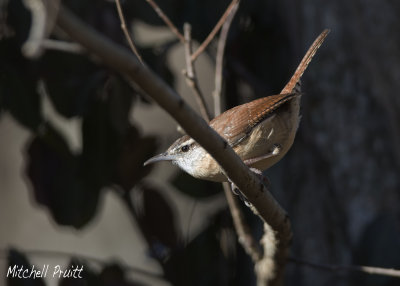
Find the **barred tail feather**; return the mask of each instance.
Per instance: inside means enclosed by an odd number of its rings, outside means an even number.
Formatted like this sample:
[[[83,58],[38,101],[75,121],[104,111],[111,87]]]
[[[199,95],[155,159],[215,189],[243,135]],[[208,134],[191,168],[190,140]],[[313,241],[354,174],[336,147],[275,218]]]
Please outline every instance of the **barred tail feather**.
[[[330,31],[329,29],[325,29],[317,38],[310,47],[300,63],[292,77],[286,85],[281,92],[282,93],[291,93],[295,89],[296,85],[300,80],[301,77],[311,61],[316,52],[322,44],[329,33]]]

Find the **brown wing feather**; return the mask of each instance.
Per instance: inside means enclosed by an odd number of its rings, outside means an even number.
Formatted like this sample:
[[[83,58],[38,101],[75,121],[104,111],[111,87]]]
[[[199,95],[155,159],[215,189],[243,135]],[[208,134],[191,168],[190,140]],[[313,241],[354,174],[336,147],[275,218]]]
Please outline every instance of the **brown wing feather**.
[[[234,146],[246,138],[254,127],[255,126],[270,116],[272,112],[286,102],[299,95],[299,93],[291,93],[287,94],[281,94],[264,97],[242,105],[237,106],[223,113],[215,118],[210,122],[210,126],[226,140],[232,146]]]

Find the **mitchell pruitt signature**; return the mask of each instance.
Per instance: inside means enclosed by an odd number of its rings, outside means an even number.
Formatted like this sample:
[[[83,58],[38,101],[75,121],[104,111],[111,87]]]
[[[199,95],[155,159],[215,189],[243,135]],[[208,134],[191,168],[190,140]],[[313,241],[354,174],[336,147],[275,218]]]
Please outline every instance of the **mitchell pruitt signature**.
[[[81,276],[83,269],[83,265],[77,266],[79,265],[73,265],[67,268],[63,268],[58,264],[51,268],[49,264],[45,264],[39,268],[33,265],[29,268],[23,265],[17,265],[9,266],[7,272],[7,278],[33,279],[40,278],[47,278],[49,273],[51,278],[84,278]]]

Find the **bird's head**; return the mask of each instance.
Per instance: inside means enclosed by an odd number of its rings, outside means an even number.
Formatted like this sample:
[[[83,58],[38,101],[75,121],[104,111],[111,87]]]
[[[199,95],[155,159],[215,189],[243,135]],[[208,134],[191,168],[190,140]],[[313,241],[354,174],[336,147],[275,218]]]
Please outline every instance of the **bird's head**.
[[[176,140],[164,153],[162,153],[157,155],[147,160],[144,164],[145,165],[161,161],[170,161],[174,164],[179,166],[183,170],[193,176],[198,177],[197,175],[199,163],[204,157],[206,153],[204,149],[195,141],[189,136],[186,135]]]

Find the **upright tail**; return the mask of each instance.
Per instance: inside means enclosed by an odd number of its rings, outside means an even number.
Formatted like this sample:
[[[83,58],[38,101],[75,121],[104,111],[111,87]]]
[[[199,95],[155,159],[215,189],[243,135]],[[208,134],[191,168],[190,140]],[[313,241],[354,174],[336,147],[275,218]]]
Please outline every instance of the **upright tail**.
[[[301,77],[311,61],[316,52],[322,44],[326,37],[329,33],[330,31],[329,29],[325,29],[317,38],[310,47],[297,68],[295,72],[289,81],[286,85],[281,92],[283,94],[288,93],[292,93],[297,83],[299,83]]]

